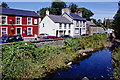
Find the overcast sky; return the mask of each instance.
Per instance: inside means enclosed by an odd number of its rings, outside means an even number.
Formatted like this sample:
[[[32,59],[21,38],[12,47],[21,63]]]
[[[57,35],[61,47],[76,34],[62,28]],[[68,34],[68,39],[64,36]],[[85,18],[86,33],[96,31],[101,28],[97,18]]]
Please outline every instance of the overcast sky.
[[[78,5],[79,9],[80,7],[84,7],[92,11],[94,14],[93,18],[95,18],[95,19],[102,19],[103,20],[104,18],[109,18],[109,19],[112,19],[116,13],[118,9],[118,2],[119,2],[119,0],[109,0],[109,1],[114,1],[114,2],[72,2]],[[51,6],[51,4],[52,2],[7,2],[4,0],[9,5],[10,8],[15,8],[15,9],[24,9],[25,10],[37,11],[40,10],[41,8],[45,8]],[[71,2],[66,2],[67,5],[69,5]],[[80,0],[71,0],[71,1],[80,1]],[[17,0],[9,0],[9,1],[17,1]],[[89,1],[95,1],[95,0],[89,0]],[[33,1],[33,0],[29,0],[29,1]],[[66,0],[66,1],[70,1],[70,0]],[[88,1],[88,0],[84,0],[84,1]],[[104,1],[104,0],[100,0],[100,1]],[[19,0],[19,1],[22,1],[22,0]],[[96,1],[99,1],[99,0],[96,0]],[[108,0],[105,0],[105,1],[108,1]],[[34,0],[34,1],[36,1],[36,0]],[[26,1],[26,0],[23,0]],[[7,0],[8,1],[8,0]],[[40,0],[39,1],[40,1]],[[44,1],[44,0],[43,1]],[[82,1],[82,0],[81,1]]]

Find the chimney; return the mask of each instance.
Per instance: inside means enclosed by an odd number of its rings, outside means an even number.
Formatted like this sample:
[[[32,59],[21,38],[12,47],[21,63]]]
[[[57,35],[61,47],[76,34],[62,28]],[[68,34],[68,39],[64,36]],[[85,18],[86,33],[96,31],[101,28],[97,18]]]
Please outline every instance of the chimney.
[[[37,14],[40,15],[40,11],[37,11]]]
[[[62,14],[66,13],[65,12],[69,15],[70,15],[70,9],[68,8],[63,8],[62,10]]]
[[[46,15],[49,15],[49,10],[47,8],[46,13]]]
[[[92,18],[91,21],[93,23],[94,23]]]

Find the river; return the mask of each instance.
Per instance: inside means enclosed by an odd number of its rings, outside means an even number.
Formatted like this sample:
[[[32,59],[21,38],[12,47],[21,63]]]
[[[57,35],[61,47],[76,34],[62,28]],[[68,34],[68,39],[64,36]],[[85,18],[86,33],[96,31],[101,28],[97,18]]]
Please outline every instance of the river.
[[[80,80],[85,77],[86,77],[90,80],[114,80],[113,74],[114,70],[111,62],[112,60],[112,56],[111,58],[112,52],[109,48],[105,48],[107,49],[100,50],[94,53],[92,53],[92,55],[85,59],[80,61],[77,61],[77,64],[73,64],[70,68],[67,69],[69,70],[60,70],[58,71],[54,74],[47,76],[45,80]]]

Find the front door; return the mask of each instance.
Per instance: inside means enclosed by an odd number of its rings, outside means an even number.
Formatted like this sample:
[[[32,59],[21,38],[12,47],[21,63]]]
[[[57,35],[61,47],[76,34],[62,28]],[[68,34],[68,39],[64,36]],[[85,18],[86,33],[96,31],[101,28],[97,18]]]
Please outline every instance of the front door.
[[[17,26],[16,30],[16,34],[22,34],[22,28],[19,27],[19,29]]]

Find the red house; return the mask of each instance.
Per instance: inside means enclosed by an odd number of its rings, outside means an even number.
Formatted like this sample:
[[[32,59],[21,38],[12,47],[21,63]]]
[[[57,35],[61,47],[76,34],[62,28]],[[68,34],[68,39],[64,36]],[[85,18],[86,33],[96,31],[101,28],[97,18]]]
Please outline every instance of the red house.
[[[33,11],[21,10],[17,9],[5,8],[0,8],[0,37],[2,37],[2,35],[9,35],[18,34],[22,34],[24,38],[34,38],[36,34],[37,36],[39,32],[38,33],[39,27],[39,22],[40,16],[36,13]]]

